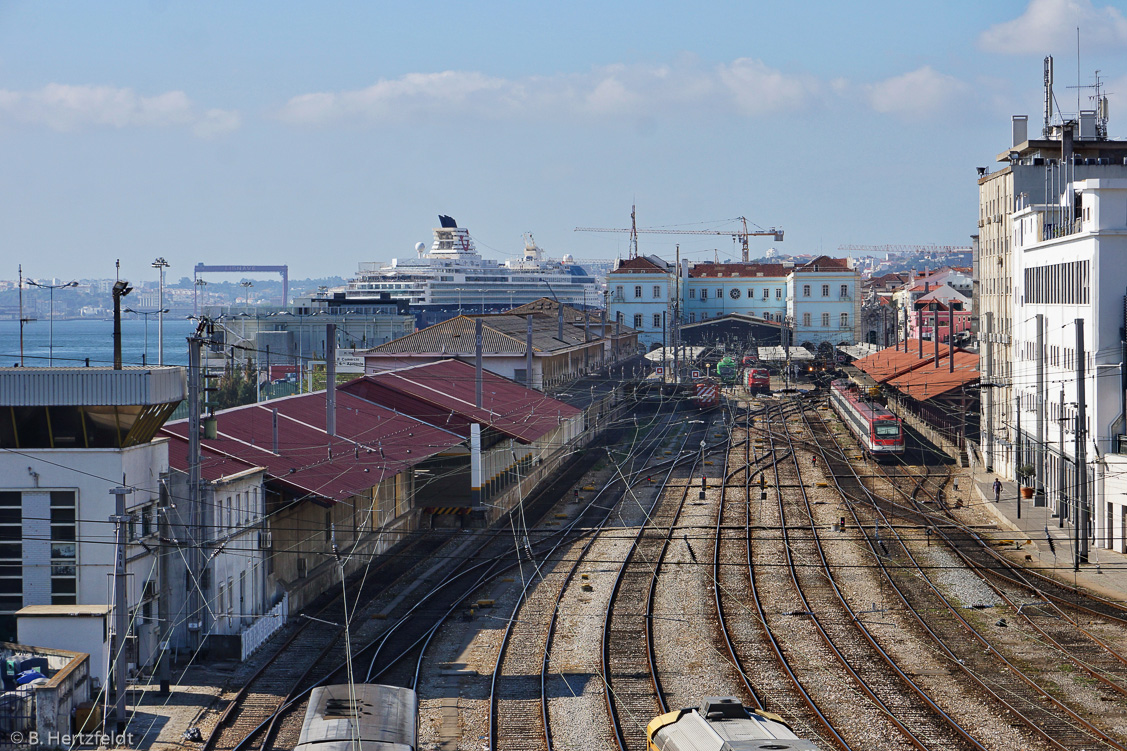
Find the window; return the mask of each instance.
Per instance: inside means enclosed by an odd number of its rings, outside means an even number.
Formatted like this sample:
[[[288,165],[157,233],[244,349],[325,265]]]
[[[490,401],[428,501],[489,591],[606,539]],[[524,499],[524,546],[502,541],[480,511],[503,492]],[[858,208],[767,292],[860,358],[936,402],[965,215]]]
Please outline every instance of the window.
[[[643,325],[643,318],[642,314],[635,314],[633,320],[634,321],[633,326],[636,329],[641,329]]]
[[[661,314],[653,314],[653,328],[657,329],[662,327],[662,318]]]
[[[692,287],[689,291],[689,295],[690,299],[695,299],[696,297],[696,289]]]
[[[622,324],[624,324],[624,313],[620,311],[616,313],[616,319],[617,323]]]
[[[811,327],[811,314],[807,312],[808,313],[803,313],[802,322],[803,326],[807,327]]]
[[[764,320],[768,321],[772,321],[772,316],[771,312],[764,312],[763,315]]]
[[[661,290],[660,285],[653,285],[653,295],[654,299],[661,299]]]
[[[624,299],[624,290],[623,286],[619,285],[616,288],[616,297],[620,299]]]
[[[642,285],[636,285],[634,291],[634,298],[642,298]]]
[[[821,319],[821,323],[822,327],[828,328],[830,325],[830,315],[827,311],[827,313],[823,313]]]
[[[849,297],[849,291],[848,293],[849,288],[847,284],[842,284],[840,287],[840,297],[845,298]]]
[[[747,293],[748,299],[750,300],[754,298],[754,289],[750,288],[748,288]]]
[[[763,288],[762,291],[762,299],[764,300],[768,300],[769,298],[770,290],[767,288]]]
[[[226,509],[226,528],[229,529],[232,527],[232,499],[229,495],[226,499],[225,507]]]
[[[722,298],[723,294],[723,289],[722,287],[718,287],[716,291],[716,297],[718,298]]]
[[[782,298],[782,292],[783,292],[782,288],[776,288],[775,291],[775,299],[777,300],[781,300]]]
[[[844,329],[849,327],[849,314],[843,312],[840,316],[840,328]]]
[[[689,315],[690,323],[695,323],[696,321],[696,314],[694,313],[690,313]]]
[[[700,293],[700,299],[705,301],[708,297],[708,292],[707,288],[701,288]]]
[[[811,297],[811,286],[808,284],[803,285],[803,297]]]
[[[822,297],[829,297],[830,291],[830,284],[822,284]]]

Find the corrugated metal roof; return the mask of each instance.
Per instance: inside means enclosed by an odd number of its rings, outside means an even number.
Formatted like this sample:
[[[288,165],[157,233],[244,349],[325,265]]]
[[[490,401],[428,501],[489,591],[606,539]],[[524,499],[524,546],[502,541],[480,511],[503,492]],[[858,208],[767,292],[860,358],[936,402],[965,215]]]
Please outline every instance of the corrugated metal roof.
[[[563,421],[581,413],[578,409],[488,371],[483,372],[483,407],[476,408],[475,367],[459,360],[444,360],[362,377],[342,386],[343,390],[436,424],[463,435],[468,435],[468,425],[473,422],[483,424],[524,443],[534,441],[557,427]]]
[[[399,473],[422,460],[462,443],[462,436],[376,404],[349,393],[337,391],[336,436],[331,437],[325,432],[326,412],[324,391],[226,410],[216,414],[218,438],[202,440],[206,461],[217,456],[229,461],[209,465],[216,476],[225,476],[240,464],[265,467],[270,478],[310,495],[339,501],[375,486],[380,480]],[[167,424],[162,432],[182,441],[187,442],[187,420]],[[279,410],[279,452],[273,454],[272,409]],[[170,450],[170,463],[179,470],[187,471],[186,453]]]
[[[182,367],[165,366],[161,367],[128,367],[118,371],[111,368],[24,368],[0,368],[0,406],[120,406],[168,404],[178,402],[186,398],[186,370]]]

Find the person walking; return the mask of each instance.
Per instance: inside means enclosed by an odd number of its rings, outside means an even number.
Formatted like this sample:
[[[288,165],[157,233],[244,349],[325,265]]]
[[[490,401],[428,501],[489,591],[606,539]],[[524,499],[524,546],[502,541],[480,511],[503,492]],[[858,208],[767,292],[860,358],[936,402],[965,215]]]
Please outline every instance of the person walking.
[[[993,488],[995,497],[995,503],[1000,502],[1000,497],[1002,490],[1002,484],[998,478],[996,478],[993,484]]]

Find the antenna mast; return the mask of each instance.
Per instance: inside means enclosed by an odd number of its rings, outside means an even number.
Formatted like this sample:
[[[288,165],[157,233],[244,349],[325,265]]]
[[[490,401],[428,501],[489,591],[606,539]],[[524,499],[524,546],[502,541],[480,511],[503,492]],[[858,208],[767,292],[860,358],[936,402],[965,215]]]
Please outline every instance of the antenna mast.
[[[631,218],[630,255],[630,259],[638,258],[638,233],[636,223],[636,205],[632,203]]]
[[[1042,134],[1044,139],[1050,138],[1050,129],[1053,112],[1053,59],[1051,55],[1044,58],[1044,77],[1045,99],[1044,121]]]

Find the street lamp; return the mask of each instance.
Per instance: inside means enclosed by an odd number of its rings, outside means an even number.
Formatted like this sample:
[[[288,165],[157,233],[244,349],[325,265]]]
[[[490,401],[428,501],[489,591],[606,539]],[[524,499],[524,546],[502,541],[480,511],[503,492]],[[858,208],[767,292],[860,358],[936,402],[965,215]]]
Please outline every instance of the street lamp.
[[[209,283],[204,279],[196,277],[194,281],[195,288],[194,293],[194,314],[198,316],[199,314],[199,305],[198,296],[202,294],[206,291],[206,285]]]
[[[242,286],[244,290],[244,306],[249,308],[249,289],[253,286],[253,282],[248,280],[240,281],[240,286]]]
[[[167,311],[164,306],[163,291],[165,270],[170,264],[162,257],[158,257],[152,262],[152,267],[157,268],[159,272],[159,291],[158,316],[158,365],[163,365],[163,356],[164,352],[163,339],[163,313]],[[147,356],[147,318],[146,316],[146,358]]]
[[[29,279],[27,283],[33,286],[49,289],[50,293],[49,324],[49,366],[53,366],[53,323],[54,319],[53,302],[53,296],[55,289],[74,287],[78,286],[77,281],[72,281],[62,284],[55,285],[40,283]]]
[[[163,314],[170,311],[164,308],[151,311],[143,311],[130,308],[123,308],[123,312],[130,313],[143,316],[145,324],[144,353],[145,353],[144,359],[147,364],[148,346],[148,325],[149,317],[153,315],[159,315],[158,321],[163,321]],[[158,346],[162,346],[162,336],[158,340]],[[158,358],[158,364],[162,364]]]

